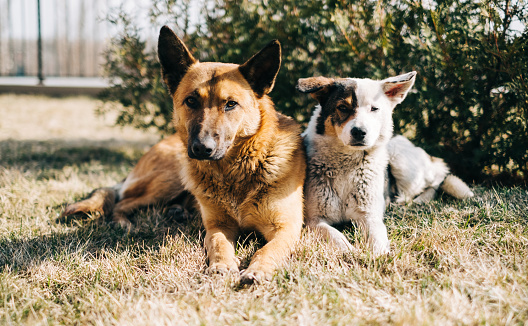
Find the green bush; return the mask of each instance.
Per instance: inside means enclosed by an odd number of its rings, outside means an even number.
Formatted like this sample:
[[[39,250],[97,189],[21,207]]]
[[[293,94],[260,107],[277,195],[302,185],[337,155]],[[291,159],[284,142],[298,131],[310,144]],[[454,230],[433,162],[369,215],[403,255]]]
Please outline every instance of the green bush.
[[[242,63],[272,39],[279,39],[283,47],[283,63],[275,88],[271,94],[279,110],[304,123],[308,120],[315,103],[308,96],[294,92],[297,79],[317,75],[348,77],[382,78],[412,70],[418,71],[415,90],[394,112],[395,131],[405,134],[432,154],[445,158],[455,172],[467,180],[480,181],[500,176],[525,184],[528,173],[528,32],[526,28],[528,8],[523,0],[513,2],[501,0],[477,2],[457,0],[431,2],[427,7],[422,1],[318,1],[270,0],[262,2],[248,1],[204,1],[201,22],[195,28],[189,24],[189,0],[152,0],[151,16],[153,24],[160,27],[167,22],[184,40],[194,55],[202,61],[216,61]],[[154,47],[149,48],[129,16],[120,12],[113,21],[123,32],[114,38],[107,51],[106,75],[113,78],[113,86],[104,93],[104,100],[121,102],[125,108],[119,116],[118,124],[131,124],[141,128],[154,126],[163,133],[171,132],[171,102],[163,88]]]

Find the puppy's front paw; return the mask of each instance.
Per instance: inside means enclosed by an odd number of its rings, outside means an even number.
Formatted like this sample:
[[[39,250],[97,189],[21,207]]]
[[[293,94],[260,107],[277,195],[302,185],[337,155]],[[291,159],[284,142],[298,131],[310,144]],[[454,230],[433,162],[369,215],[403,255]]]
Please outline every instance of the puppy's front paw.
[[[264,282],[269,281],[273,278],[273,273],[271,272],[267,272],[262,270],[258,270],[249,268],[241,272],[240,279],[240,283],[243,284],[261,284]]]
[[[390,243],[388,240],[387,242],[375,243],[372,246],[372,252],[375,257],[381,256],[382,255],[389,254],[390,250]]]

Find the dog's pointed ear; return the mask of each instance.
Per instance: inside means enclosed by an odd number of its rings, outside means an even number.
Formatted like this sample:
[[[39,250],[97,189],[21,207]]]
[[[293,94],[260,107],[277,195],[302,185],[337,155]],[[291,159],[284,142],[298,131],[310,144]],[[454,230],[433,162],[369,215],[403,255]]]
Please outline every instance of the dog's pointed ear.
[[[274,40],[243,64],[239,66],[239,70],[244,77],[248,82],[255,93],[260,97],[261,97],[269,93],[273,89],[276,77],[279,71],[281,63],[281,47],[278,40]]]
[[[298,80],[296,87],[297,90],[303,93],[308,93],[321,104],[325,102],[328,96],[330,89],[334,85],[335,81],[334,79],[320,76],[321,77],[302,78]]]
[[[191,54],[184,44],[169,27],[163,26],[160,31],[158,42],[158,56],[162,69],[162,74],[164,81],[168,88],[171,94],[174,94],[181,80],[190,66],[196,62],[196,60]]]
[[[416,71],[411,72],[382,80],[382,89],[385,94],[393,103],[398,104],[402,102],[405,98],[408,92],[412,87],[415,81]]]

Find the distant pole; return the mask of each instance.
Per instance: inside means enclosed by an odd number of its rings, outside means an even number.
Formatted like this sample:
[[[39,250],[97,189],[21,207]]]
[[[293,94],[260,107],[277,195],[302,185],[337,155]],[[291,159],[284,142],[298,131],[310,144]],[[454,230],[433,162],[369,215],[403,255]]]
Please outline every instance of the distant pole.
[[[85,67],[86,63],[85,52],[85,40],[84,29],[85,21],[84,23],[85,13],[85,1],[81,0],[80,7],[80,12],[78,41],[79,59],[79,76],[84,77]]]
[[[73,55],[71,55],[71,45],[69,39],[69,30],[70,26],[69,21],[69,7],[68,5],[69,1],[68,0],[64,1],[63,0],[64,6],[64,13],[65,11],[64,20],[64,33],[65,51],[66,76],[69,76],[68,77],[72,75],[72,65],[73,67],[72,61]]]
[[[55,46],[54,54],[55,60],[55,74],[58,76],[62,76],[62,70],[60,58],[61,58],[60,43],[60,32],[59,21],[59,17],[58,0],[54,0],[54,8],[57,8],[55,19],[55,42],[54,40]]]
[[[7,44],[8,58],[10,58],[14,61],[15,55],[14,43],[13,30],[12,18],[11,9],[11,1],[9,0],[7,2],[7,19],[8,37]],[[10,60],[8,59],[8,65],[7,63],[8,71],[8,75],[10,75],[14,74],[12,68],[10,72],[9,68],[10,64]]]
[[[22,31],[21,46],[21,64],[20,62],[21,67],[21,69],[17,63],[16,70],[16,74],[18,75],[23,74],[21,75],[26,75],[26,40],[28,39],[26,33],[26,24],[25,17],[26,19],[25,1],[21,1],[21,22],[22,20],[21,27]]]
[[[38,71],[39,85],[43,85],[44,78],[43,74],[42,65],[42,45],[41,24],[41,13],[40,0],[37,0],[37,6],[38,26]]]

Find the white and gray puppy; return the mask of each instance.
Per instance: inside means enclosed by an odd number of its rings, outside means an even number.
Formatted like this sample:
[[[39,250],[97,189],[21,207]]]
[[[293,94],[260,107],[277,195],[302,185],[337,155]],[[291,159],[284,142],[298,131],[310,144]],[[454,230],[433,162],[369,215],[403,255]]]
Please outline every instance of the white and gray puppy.
[[[375,256],[389,252],[389,243],[386,228],[383,222],[385,207],[385,181],[389,156],[387,146],[393,132],[392,111],[396,105],[402,102],[414,83],[416,72],[411,72],[379,81],[369,79],[312,77],[298,80],[297,88],[300,92],[311,94],[319,103],[304,134],[304,139],[307,150],[307,174],[305,189],[306,224],[320,233],[342,250],[351,250],[352,246],[343,234],[330,225],[346,221],[355,221],[368,239],[368,243]]]
[[[399,203],[411,202],[418,203],[426,203],[433,199],[436,193],[439,188],[448,194],[459,199],[465,199],[474,196],[473,192],[470,189],[462,180],[451,174],[447,165],[441,158],[430,156],[422,149],[412,144],[408,139],[403,136],[395,136],[388,142],[389,164],[392,183],[390,189],[390,196],[394,202]]]

